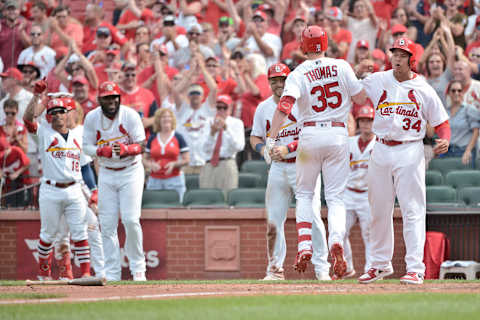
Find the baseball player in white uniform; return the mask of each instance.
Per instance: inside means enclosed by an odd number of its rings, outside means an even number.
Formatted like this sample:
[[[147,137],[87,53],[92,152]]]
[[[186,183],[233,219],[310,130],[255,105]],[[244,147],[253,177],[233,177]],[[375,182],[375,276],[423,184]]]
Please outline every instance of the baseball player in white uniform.
[[[82,179],[80,167],[80,158],[82,142],[82,135],[67,128],[67,110],[65,102],[61,99],[54,98],[49,101],[47,107],[47,121],[51,124],[45,123],[41,125],[35,121],[35,113],[38,102],[39,95],[45,92],[46,84],[43,80],[35,84],[35,94],[24,115],[24,122],[29,132],[34,136],[38,143],[43,170],[41,181],[39,201],[41,224],[40,238],[38,246],[39,264],[39,280],[46,280],[51,279],[51,264],[53,244],[59,227],[60,217],[64,215],[71,233],[71,237],[74,243],[74,250],[80,263],[82,277],[90,277],[90,250],[87,238],[87,226],[85,222],[86,204],[83,198],[80,182]]]
[[[126,236],[125,249],[131,273],[134,281],[145,281],[146,264],[143,249],[143,235],[140,223],[141,208],[144,180],[144,170],[141,158],[145,145],[145,131],[138,113],[134,110],[120,104],[120,91],[118,86],[113,82],[108,81],[100,84],[98,100],[100,106],[88,113],[84,123],[84,150],[87,155],[98,157],[99,162],[98,185],[98,209],[104,249],[106,279],[116,281],[121,280],[121,267],[120,250],[117,231],[119,214],[125,229]]]
[[[299,138],[296,167],[296,196],[297,202],[296,215],[298,242],[297,264],[301,270],[312,258],[312,222],[314,214],[312,201],[318,176],[322,171],[325,188],[325,196],[328,208],[329,248],[334,261],[333,269],[335,278],[340,278],[346,273],[346,263],[344,258],[343,245],[345,230],[345,209],[343,197],[349,170],[346,122],[351,104],[351,96],[356,103],[364,103],[365,94],[350,65],[346,61],[323,57],[328,45],[327,33],[320,27],[311,25],[302,32],[301,49],[307,55],[307,60],[297,67],[287,78],[283,94],[273,118],[271,132],[266,145],[270,152],[273,147],[277,135],[296,101],[299,111],[298,120],[302,128]]]
[[[86,218],[88,239],[91,251],[91,265],[95,272],[95,276],[101,278],[105,278],[104,265],[104,257],[102,240],[99,223],[96,214],[97,210],[98,192],[90,162],[92,162],[92,158],[81,152],[80,162],[83,181],[81,182],[84,199],[87,203],[86,212]],[[70,234],[65,219],[61,218],[59,229],[57,234],[55,244],[55,258],[56,262],[59,267],[59,279],[73,279],[73,277],[70,254]],[[80,124],[83,122],[83,112],[79,116],[76,102],[67,94],[61,99],[66,103],[67,111],[67,127],[72,131],[79,131],[79,135],[83,136],[83,125]]]
[[[369,236],[370,208],[368,200],[367,176],[369,159],[375,143],[375,137],[372,131],[372,125],[374,117],[374,109],[368,105],[360,107],[356,116],[357,126],[360,131],[360,135],[348,138],[350,169],[348,177],[347,186],[344,195],[344,200],[346,211],[346,229],[344,245],[345,257],[347,265],[347,270],[344,278],[355,276],[351,247],[349,239],[350,231],[358,220],[361,229],[361,233],[365,248],[365,272],[369,271],[369,261],[370,257],[369,248]]]
[[[295,105],[286,123],[277,136],[276,145],[285,147],[285,158],[281,157],[277,158],[272,162],[267,182],[266,201],[267,215],[267,247],[268,263],[265,280],[285,280],[283,266],[286,255],[286,243],[284,227],[291,198],[295,191],[296,187],[295,181],[296,177],[295,163],[296,159],[296,151],[289,152],[288,148],[292,149],[297,140],[300,130],[297,126],[298,109]],[[268,68],[268,76],[273,95],[259,104],[255,112],[250,140],[252,147],[266,159],[267,163],[271,163],[270,155],[265,152],[265,141],[269,134],[272,118],[283,91],[285,80],[290,72],[289,68],[281,63],[276,63]],[[328,256],[325,228],[320,216],[320,191],[318,187],[314,196],[313,206],[314,214],[312,228],[313,255],[312,260],[318,280],[331,280],[329,273],[330,265],[327,260]]]
[[[424,146],[422,140],[425,135],[427,122],[432,126],[439,137],[433,151],[438,154],[447,152],[450,138],[450,128],[447,114],[437,94],[424,78],[411,71],[411,66],[415,65],[415,44],[407,38],[398,38],[391,48],[393,70],[374,73],[361,81],[369,97],[375,106],[375,116],[373,125],[376,141],[369,163],[368,180],[368,191],[372,217],[370,227],[371,268],[357,280],[361,283],[370,283],[393,273],[391,261],[393,256],[394,238],[392,218],[396,194],[401,209],[403,222],[403,232],[406,249],[405,257],[407,274],[400,279],[401,283],[422,284],[425,270],[423,262],[426,224],[426,198]]]

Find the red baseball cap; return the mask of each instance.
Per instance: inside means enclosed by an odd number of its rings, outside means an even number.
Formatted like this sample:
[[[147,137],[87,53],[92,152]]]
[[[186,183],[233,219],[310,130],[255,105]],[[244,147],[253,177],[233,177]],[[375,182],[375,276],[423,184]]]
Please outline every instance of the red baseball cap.
[[[369,42],[366,40],[359,40],[356,45],[357,48],[364,48],[369,49]]]
[[[393,26],[392,26],[391,30],[391,34],[394,35],[398,33],[405,33],[409,30],[403,25],[401,24],[397,24]]]
[[[72,84],[76,83],[80,83],[84,85],[87,85],[88,83],[88,81],[84,76],[80,75],[75,77],[74,77],[72,81]]]
[[[5,72],[1,73],[0,72],[0,77],[7,77],[15,79],[19,81],[22,81],[23,79],[23,74],[17,68],[11,67],[12,68],[8,68]]]
[[[268,18],[265,12],[260,10],[256,10],[253,15],[252,18],[252,19],[256,17],[261,17],[264,21],[268,20]]]
[[[378,59],[384,61],[386,56],[384,52],[380,49],[377,48],[372,51],[372,56],[374,59]]]
[[[216,100],[217,102],[221,102],[227,105],[227,106],[231,106],[232,102],[233,102],[230,96],[226,95],[218,95]]]
[[[326,14],[328,18],[330,18],[333,20],[341,21],[343,17],[343,14],[340,8],[336,7],[330,7]]]

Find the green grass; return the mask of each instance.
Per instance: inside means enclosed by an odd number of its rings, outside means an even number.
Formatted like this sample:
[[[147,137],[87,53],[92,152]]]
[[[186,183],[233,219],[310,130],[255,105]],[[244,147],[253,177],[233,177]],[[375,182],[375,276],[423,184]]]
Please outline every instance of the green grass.
[[[59,319],[77,320],[111,319],[120,320],[133,319],[137,320],[160,319],[193,319],[197,320],[236,319],[272,319],[276,320],[283,319],[369,319],[409,319],[435,320],[444,319],[478,319],[480,312],[480,294],[411,293],[411,294],[363,295],[312,295],[227,297],[215,298],[195,298],[164,300],[151,300],[64,304],[5,305],[0,307],[0,319],[32,319],[39,320],[46,319],[50,320]]]
[[[57,294],[37,293],[0,293],[0,300],[5,300],[5,299],[9,300],[14,299],[41,299],[60,298],[68,296],[65,294]]]

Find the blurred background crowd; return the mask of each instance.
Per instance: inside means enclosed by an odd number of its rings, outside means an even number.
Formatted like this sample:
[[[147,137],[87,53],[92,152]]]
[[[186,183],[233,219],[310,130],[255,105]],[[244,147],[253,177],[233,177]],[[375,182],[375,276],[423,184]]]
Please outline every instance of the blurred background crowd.
[[[319,25],[325,29],[329,37],[327,56],[347,60],[360,79],[373,72],[390,69],[390,47],[395,39],[405,36],[416,42],[416,72],[425,76],[442,100],[451,118],[452,138],[450,149],[446,156],[461,157],[463,163],[475,167],[480,120],[480,0],[166,0],[0,0],[0,96],[0,171],[3,195],[2,206],[30,206],[36,190],[27,186],[37,183],[41,172],[37,146],[27,133],[22,122],[23,114],[31,98],[35,81],[46,78],[49,92],[71,92],[84,116],[98,105],[96,98],[98,85],[108,80],[117,82],[122,90],[121,103],[136,110],[142,118],[148,141],[144,162],[147,177],[146,189],[176,189],[181,197],[185,191],[185,175],[199,175],[200,188],[218,188],[226,192],[238,186],[238,169],[245,161],[260,158],[247,143],[257,105],[271,95],[266,68],[280,60],[293,69],[306,58],[300,49],[300,34],[307,25]],[[427,161],[432,158],[433,130],[429,130],[425,141]],[[356,132],[354,116],[360,106],[353,105],[349,122],[349,133],[353,136]],[[225,133],[220,141],[213,141],[214,133],[224,127]]]

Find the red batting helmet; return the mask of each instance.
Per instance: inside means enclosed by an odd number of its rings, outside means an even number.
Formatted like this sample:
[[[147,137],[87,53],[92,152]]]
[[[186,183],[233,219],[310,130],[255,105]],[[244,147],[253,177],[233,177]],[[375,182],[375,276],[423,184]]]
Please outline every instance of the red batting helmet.
[[[76,108],[76,103],[74,99],[70,97],[65,97],[61,99],[63,99],[67,110],[69,111],[77,109]]]
[[[276,63],[272,65],[271,65],[268,70],[268,77],[269,79],[273,77],[287,77],[290,72],[290,70],[287,65],[286,65],[282,63]]]
[[[375,113],[373,107],[372,107],[369,105],[365,105],[360,107],[356,115],[356,120],[363,118],[374,120],[374,114]]]
[[[46,110],[47,114],[46,115],[47,122],[51,123],[52,120],[50,112],[55,109],[65,109],[65,113],[68,110],[67,105],[67,104],[64,100],[64,98],[56,98],[52,99],[48,102]]]
[[[99,92],[98,96],[101,97],[116,95],[120,96],[120,89],[116,83],[111,81],[105,81],[100,85]]]
[[[403,37],[396,40],[390,50],[392,52],[396,49],[400,49],[410,54],[410,58],[409,61],[410,65],[413,69],[416,63],[416,50],[415,43],[411,40],[405,37]]]
[[[303,53],[314,52],[325,52],[328,47],[328,39],[326,31],[322,28],[314,25],[315,26],[310,26],[304,29],[301,35],[301,49]]]

